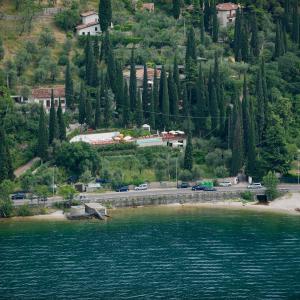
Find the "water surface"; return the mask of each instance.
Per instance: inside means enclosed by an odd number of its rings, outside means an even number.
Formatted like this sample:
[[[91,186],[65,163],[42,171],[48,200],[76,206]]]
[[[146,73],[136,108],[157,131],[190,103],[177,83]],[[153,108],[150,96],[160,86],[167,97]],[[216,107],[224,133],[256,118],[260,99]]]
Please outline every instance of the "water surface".
[[[22,222],[10,221],[0,222],[0,299],[234,299],[300,299],[300,217],[266,213],[194,208],[157,208],[127,209],[111,212],[113,218],[107,222],[91,221],[57,222],[26,221]]]

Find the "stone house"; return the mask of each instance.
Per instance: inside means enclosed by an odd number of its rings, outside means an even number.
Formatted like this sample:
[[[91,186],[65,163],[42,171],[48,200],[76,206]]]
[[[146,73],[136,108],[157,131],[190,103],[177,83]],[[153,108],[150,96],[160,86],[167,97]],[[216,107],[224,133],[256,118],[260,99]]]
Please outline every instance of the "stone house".
[[[234,23],[236,18],[236,13],[240,6],[241,5],[229,2],[227,3],[221,3],[216,6],[218,19],[220,27],[226,27],[230,24]]]
[[[76,27],[76,31],[78,35],[86,35],[90,34],[92,36],[97,35],[101,33],[99,21],[99,14],[94,11],[89,11],[84,13],[83,13],[79,16],[81,16],[82,24],[81,24]]]

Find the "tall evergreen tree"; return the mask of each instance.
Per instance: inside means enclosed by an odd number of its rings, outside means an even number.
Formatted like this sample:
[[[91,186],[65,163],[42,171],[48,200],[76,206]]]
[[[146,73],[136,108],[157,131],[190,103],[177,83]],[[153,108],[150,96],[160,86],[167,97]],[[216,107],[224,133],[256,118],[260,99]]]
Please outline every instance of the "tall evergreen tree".
[[[112,13],[111,0],[100,0],[99,7],[99,13],[100,27],[102,32],[103,32],[107,31],[112,21]]]
[[[39,125],[38,138],[37,150],[37,154],[42,160],[46,160],[48,155],[47,151],[48,149],[48,131],[46,123],[46,119],[45,112],[42,104],[40,107]]]
[[[122,109],[123,107],[122,114],[122,122],[124,127],[127,128],[129,126],[130,122],[130,116],[131,112],[130,107],[130,101],[128,93],[128,86],[126,81],[124,81],[124,93],[123,91],[124,99],[124,103]]]
[[[177,55],[175,55],[173,65],[173,76],[174,82],[177,88],[177,92],[178,96],[179,97],[181,93],[180,85],[179,68],[178,69]]]
[[[189,98],[187,85],[185,83],[183,86],[183,103],[182,108],[183,106],[182,113],[183,117],[187,118],[190,114],[191,109],[190,104]]]
[[[129,91],[130,103],[131,107],[131,111],[134,112],[136,107],[137,89],[136,71],[135,64],[134,53],[134,49],[132,49],[131,59],[130,74]]]
[[[146,119],[147,120],[149,116],[149,105],[150,103],[148,85],[148,73],[146,64],[144,64],[143,80],[142,97],[142,103],[144,119]]]
[[[168,85],[169,97],[170,109],[170,113],[172,116],[172,120],[175,121],[176,121],[176,117],[174,117],[178,115],[178,97],[177,88],[174,82],[174,78],[172,73],[170,70],[168,77]]]
[[[239,62],[241,47],[242,27],[242,20],[243,16],[241,11],[239,8],[236,13],[235,27],[234,34],[234,50],[235,60]]]
[[[140,127],[143,125],[143,115],[142,100],[141,91],[139,88],[138,92],[136,108],[135,117],[135,121],[137,126]]]
[[[66,104],[67,108],[73,108],[74,106],[74,93],[72,76],[71,72],[70,63],[68,59],[65,74],[65,92]]]
[[[259,57],[260,52],[258,38],[258,28],[256,15],[254,12],[251,19],[251,39],[250,43],[252,51],[254,57]]]
[[[170,112],[169,107],[169,96],[167,78],[164,66],[162,69],[161,75],[163,84],[162,87],[163,91],[162,92],[162,128],[164,128],[164,129],[169,127],[169,116]]]
[[[292,19],[292,39],[295,44],[298,44],[299,42],[299,37],[300,39],[299,32],[299,28],[300,24],[299,19],[299,15],[298,11],[299,9],[298,4],[298,0],[294,0],[293,14]]]
[[[172,8],[173,15],[175,19],[179,19],[180,15],[180,9],[181,11],[180,4],[180,0],[173,0],[173,10]]]
[[[6,179],[12,179],[14,178],[12,162],[10,153],[6,138],[6,134],[4,129],[1,125],[0,130],[0,182],[1,182]]]
[[[103,112],[104,118],[104,125],[107,129],[108,128],[112,125],[112,96],[111,92],[108,88],[108,81],[107,79],[104,91],[104,114]]]
[[[231,172],[232,176],[236,176],[241,169],[242,169],[244,162],[244,156],[243,135],[243,129],[241,113],[240,104],[237,94],[236,100],[234,105],[233,120],[232,146],[232,153]]]
[[[116,76],[115,81],[116,89],[115,93],[116,101],[116,110],[120,113],[122,112],[123,100],[123,90],[124,92],[123,83],[123,76],[122,67],[120,63],[116,63]]]
[[[184,162],[184,169],[191,171],[193,167],[193,148],[191,134],[189,133],[188,135],[186,149],[185,147]]]
[[[285,47],[284,43],[282,27],[280,22],[278,21],[276,25],[276,33],[275,46],[275,50],[274,57],[276,58],[282,56],[285,52]]]
[[[56,139],[58,136],[58,129],[56,115],[54,97],[54,92],[52,88],[51,95],[51,102],[49,120],[49,144],[52,144],[54,139]]]
[[[82,83],[81,88],[79,102],[79,117],[78,121],[81,125],[85,123],[86,115],[86,92],[83,84]]]
[[[152,89],[150,107],[149,123],[152,129],[154,129],[156,125],[156,114],[155,109],[154,94]]]
[[[219,24],[218,20],[217,13],[216,9],[214,8],[213,18],[212,33],[212,39],[214,43],[217,43],[218,42],[219,32]]]
[[[217,94],[216,87],[214,84],[212,77],[212,73],[210,72],[208,87],[209,89],[209,108],[211,119],[211,128],[214,134],[217,134],[219,129],[219,119],[220,117],[219,112],[218,99]]]
[[[256,81],[256,100],[258,109],[257,120],[257,131],[258,129],[257,136],[259,141],[261,141],[263,138],[265,127],[265,105],[263,89],[262,82],[262,78],[261,69],[259,69]]]
[[[85,56],[85,76],[86,84],[92,86],[93,82],[94,68],[95,61],[94,60],[93,47],[92,47],[90,35],[89,34],[86,41]]]
[[[96,63],[99,61],[100,57],[100,53],[99,40],[99,36],[96,35],[93,40],[93,51]]]
[[[204,0],[204,23],[205,31],[209,32],[210,31],[211,17],[211,10],[210,1],[208,0]]]
[[[92,101],[90,97],[88,97],[86,98],[85,107],[85,122],[89,127],[89,128],[93,127],[94,124],[93,119],[93,112],[92,103],[91,103]]]
[[[158,113],[160,112],[159,105],[159,80],[158,78],[156,66],[155,67],[154,71],[153,88],[152,92],[153,102],[153,109],[155,113],[155,125],[158,129],[158,127],[161,122],[160,118],[161,118],[160,114]]]
[[[62,141],[66,139],[66,127],[64,118],[61,103],[61,99],[59,99],[59,103],[57,111],[57,115],[58,129],[58,138]]]
[[[100,128],[101,122],[101,95],[99,87],[97,90],[96,97],[96,101],[95,114],[95,118],[94,127],[95,129]]]
[[[195,33],[193,27],[190,27],[188,33],[187,40],[186,53],[186,57],[185,55],[186,63],[189,59],[193,60],[196,60],[196,50],[195,37]]]
[[[253,114],[253,107],[251,102],[250,101],[249,110],[249,118],[250,120],[248,130],[248,137],[249,135],[248,143],[247,156],[247,160],[246,171],[249,176],[255,176],[256,172],[256,153],[255,134],[255,130]]]
[[[240,51],[241,51],[242,58],[244,62],[248,62],[249,60],[249,38],[247,25],[246,25],[244,21],[243,24],[241,32],[241,47]]]

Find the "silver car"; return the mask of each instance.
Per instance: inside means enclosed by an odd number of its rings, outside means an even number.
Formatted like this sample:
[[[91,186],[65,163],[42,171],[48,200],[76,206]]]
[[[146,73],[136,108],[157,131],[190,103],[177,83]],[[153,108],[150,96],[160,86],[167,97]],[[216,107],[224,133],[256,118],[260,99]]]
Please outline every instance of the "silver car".
[[[148,184],[147,183],[143,183],[145,184],[142,184],[136,187],[135,188],[136,191],[145,190],[149,189],[148,188]]]
[[[247,186],[249,187],[246,188],[251,189],[258,189],[263,188],[263,187],[261,183],[253,183]]]

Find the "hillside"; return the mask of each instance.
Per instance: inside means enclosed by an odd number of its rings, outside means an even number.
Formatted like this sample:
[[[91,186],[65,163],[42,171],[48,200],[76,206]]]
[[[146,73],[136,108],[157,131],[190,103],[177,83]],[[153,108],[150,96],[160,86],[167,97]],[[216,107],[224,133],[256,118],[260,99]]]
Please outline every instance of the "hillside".
[[[6,20],[0,19],[0,31],[4,52],[1,62],[0,82],[2,93],[2,134],[7,142],[2,144],[3,157],[11,157],[4,166],[3,179],[12,177],[10,170],[39,155],[45,163],[34,176],[29,172],[18,184],[49,185],[53,165],[57,165],[61,184],[70,175],[83,176],[83,180],[88,181],[97,176],[116,179],[114,184],[176,179],[175,166],[178,160],[180,180],[197,180],[204,177],[216,179],[240,174],[260,180],[270,171],[285,177],[293,177],[300,144],[299,130],[300,126],[300,54],[299,5],[296,0],[274,1],[241,1],[240,5],[210,1],[154,1],[154,12],[143,7],[144,1],[101,0],[99,19],[103,34],[78,36],[73,29],[81,23],[80,14],[92,10],[98,11],[98,1],[30,1],[16,6],[17,1],[2,0],[0,9]],[[99,148],[88,145],[69,144],[66,135],[66,125],[79,123],[82,132],[119,130],[130,129],[130,135],[145,135],[137,129],[144,123],[150,124],[153,135],[158,131],[183,130],[186,134],[186,150],[156,148],[148,151],[121,143],[112,147]],[[21,105],[10,103],[9,94],[30,97],[36,87],[54,87],[51,107],[42,99],[43,109],[33,102]],[[65,95],[55,96],[57,85],[65,86]],[[51,16],[43,15],[44,8],[59,9]],[[59,100],[63,109],[57,109]],[[224,12],[229,14],[222,18]]]

